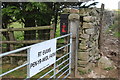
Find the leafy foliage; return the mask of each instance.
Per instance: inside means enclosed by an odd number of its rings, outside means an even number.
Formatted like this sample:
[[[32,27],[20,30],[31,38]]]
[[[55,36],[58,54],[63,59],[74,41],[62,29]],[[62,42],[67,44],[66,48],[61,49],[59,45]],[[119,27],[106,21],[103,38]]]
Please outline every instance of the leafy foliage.
[[[20,2],[12,3],[14,2],[10,2],[8,3],[3,3],[2,6],[2,15],[3,23],[5,23],[9,24],[16,21],[21,21],[19,22],[25,23],[25,19],[31,19],[29,18],[36,19],[37,20],[41,18],[42,19],[44,20],[43,22],[47,21],[46,20],[51,21],[47,19],[51,19],[51,15],[52,16],[51,13],[52,11],[53,13],[52,8],[53,7],[50,7],[47,3],[33,2],[23,2],[25,3]],[[43,16],[44,14],[51,14],[49,15],[47,15],[48,18],[42,18],[46,16]],[[7,19],[7,23],[6,21]]]
[[[50,25],[51,19],[53,18],[54,23],[55,21],[55,28],[56,26],[55,30],[57,27],[58,16],[62,13],[61,12],[62,9],[67,7],[78,8],[83,8],[81,7],[87,8],[93,5],[96,5],[97,3],[98,2],[94,2],[91,4],[86,6],[86,3],[82,2],[67,2],[69,3],[63,2],[51,2],[47,3],[41,2],[3,2],[2,5],[2,28],[7,28],[9,24],[14,23],[12,22],[17,22],[24,23],[25,28],[26,27],[31,27],[32,25],[32,27],[37,25],[38,26]],[[25,32],[24,34],[29,34],[29,32]],[[35,32],[30,31],[33,32],[30,34],[34,34]],[[83,6],[81,5],[84,4]],[[4,35],[6,35],[5,33]]]
[[[85,5],[87,4],[87,2],[66,2],[68,3],[62,2],[51,2],[47,3],[39,2],[3,2],[2,5],[2,15],[3,23],[9,24],[13,22],[19,21],[20,22],[25,23],[25,19],[31,19],[29,18],[35,19],[37,23],[35,24],[41,25],[50,24],[50,22],[53,17],[54,16],[58,16],[62,9],[68,7],[74,7],[78,8],[76,7],[83,8],[88,8],[93,5],[95,5],[99,2],[94,2],[89,5]],[[54,17],[54,20],[57,21],[57,17]],[[82,5],[83,3],[84,5]],[[48,18],[45,18],[46,17]]]

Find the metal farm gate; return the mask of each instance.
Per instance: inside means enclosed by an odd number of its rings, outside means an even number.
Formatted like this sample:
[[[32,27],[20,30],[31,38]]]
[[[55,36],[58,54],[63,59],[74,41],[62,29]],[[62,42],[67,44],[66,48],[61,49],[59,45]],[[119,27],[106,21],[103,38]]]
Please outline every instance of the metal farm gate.
[[[33,45],[34,46],[38,44],[39,44],[39,43],[29,46],[21,48],[11,51],[0,54],[0,58],[4,58],[3,57],[11,54],[16,53],[23,51],[25,51],[26,49],[27,55],[27,59],[26,63],[25,63],[10,70],[1,74],[0,73],[0,77],[3,77],[4,79],[4,76],[17,70],[21,68],[26,66],[27,67],[26,70],[27,68],[27,73],[26,73],[27,75],[25,79],[32,78],[34,78],[30,76],[32,75],[33,76],[37,74],[40,74],[39,78],[36,79],[40,80],[42,78],[50,78],[48,79],[53,78],[68,78],[68,77],[71,73],[71,57],[72,51],[71,53],[72,41],[72,33],[71,33],[55,38],[50,40],[56,40],[56,46],[59,44],[57,44],[60,38],[61,39],[66,38],[68,39],[67,43],[62,45],[63,46],[58,47],[55,49],[56,51],[52,53],[56,53],[55,54],[50,56],[55,56],[55,63],[54,61],[50,62],[50,65],[42,69],[35,74],[33,72],[31,75],[30,68],[31,67],[35,68],[37,65],[41,66],[46,65],[46,63],[42,65],[38,64],[39,62],[40,64],[40,60],[37,62],[30,65],[30,61],[31,57],[30,58],[31,53],[31,49]],[[46,71],[48,72],[42,72],[46,69],[49,68],[50,69]],[[62,53],[62,55],[58,57],[57,55],[61,54],[59,53]],[[41,52],[39,52],[39,56],[41,56],[41,54],[40,54]],[[48,50],[48,52],[52,50],[48,49],[47,52]],[[66,53],[61,52],[63,51],[63,49]],[[44,48],[44,44],[43,46],[40,46]],[[46,43],[46,41],[43,42]],[[36,50],[38,50],[37,47]],[[35,54],[31,55],[34,56],[34,55]],[[51,43],[53,42],[48,42]],[[35,59],[34,57],[33,60]],[[52,57],[51,60],[53,59]],[[22,76],[21,73],[20,75]],[[48,41],[50,41],[49,39]],[[52,44],[51,46],[53,46]]]

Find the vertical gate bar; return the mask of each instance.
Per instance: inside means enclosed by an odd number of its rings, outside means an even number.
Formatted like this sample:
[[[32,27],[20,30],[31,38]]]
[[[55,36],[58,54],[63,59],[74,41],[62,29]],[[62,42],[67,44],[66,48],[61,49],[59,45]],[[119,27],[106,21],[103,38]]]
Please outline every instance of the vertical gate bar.
[[[72,64],[71,60],[72,50],[72,33],[70,33],[70,50],[69,48],[70,51],[69,56],[70,60],[69,58],[69,65],[70,63],[69,68],[70,68],[69,71],[69,75],[71,72],[71,62]]]
[[[2,57],[0,57],[0,74],[2,74]],[[0,43],[0,54],[2,54],[2,43]],[[2,41],[2,33],[0,31],[0,41]],[[1,18],[0,19],[0,26],[2,26],[2,18]],[[2,2],[0,0],[0,6],[2,6]],[[1,8],[0,10],[0,15],[1,13],[2,14]],[[2,80],[2,77],[0,77],[0,80]],[[0,27],[1,30],[3,28],[1,27]],[[0,16],[1,17],[3,16],[1,15]]]
[[[29,72],[30,68],[30,49],[31,48],[27,49],[27,63],[28,61],[27,70],[27,78],[30,78],[30,70]]]
[[[54,78],[56,78],[56,74],[55,76],[56,72],[56,62],[55,60],[54,67],[54,76],[55,74]]]
[[[56,78],[56,74],[55,76],[56,72],[56,60],[55,58],[54,69],[54,76],[55,74],[54,78]],[[57,43],[57,38],[56,40],[56,45]],[[56,52],[55,53],[57,56]]]

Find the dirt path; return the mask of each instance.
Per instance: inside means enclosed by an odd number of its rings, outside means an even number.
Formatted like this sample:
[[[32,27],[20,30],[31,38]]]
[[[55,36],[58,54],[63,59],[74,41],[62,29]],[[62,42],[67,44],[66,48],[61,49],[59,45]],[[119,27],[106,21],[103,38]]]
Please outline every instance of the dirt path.
[[[119,54],[119,50],[118,47],[119,49],[118,43],[119,45],[119,41],[118,38],[113,35],[114,32],[110,30],[108,31],[104,30],[103,38],[102,51],[101,53],[112,61],[112,65],[115,67],[112,69],[105,70],[98,67],[95,67],[94,70],[89,73],[90,74],[81,75],[81,77],[86,78],[120,78],[120,74],[118,72],[118,67],[119,69],[118,62],[120,57],[118,57],[120,53]]]
[[[114,65],[114,69],[106,70],[101,69],[97,67],[93,70],[93,72],[88,75],[88,77],[91,76],[89,77],[103,78],[118,78],[120,74],[118,74],[118,67],[119,69],[118,65],[119,57],[118,57],[120,53],[119,52],[119,48],[118,50],[119,46],[119,44],[118,46],[119,42],[118,38],[113,35],[115,33],[111,30],[107,30],[109,31],[104,30],[103,32],[103,34],[104,32],[103,37],[102,52],[100,52],[104,55],[102,56],[105,56],[110,59],[113,63],[112,65]]]
[[[120,74],[118,74],[118,70],[119,66],[118,68],[119,54],[120,54],[119,51],[119,39],[113,35],[114,33],[114,31],[110,30],[108,31],[104,30],[103,41],[102,51],[103,55],[110,59],[112,62],[113,60],[113,66],[114,64],[115,68],[116,69],[108,71],[108,74],[107,72],[106,77],[108,77],[117,78]]]

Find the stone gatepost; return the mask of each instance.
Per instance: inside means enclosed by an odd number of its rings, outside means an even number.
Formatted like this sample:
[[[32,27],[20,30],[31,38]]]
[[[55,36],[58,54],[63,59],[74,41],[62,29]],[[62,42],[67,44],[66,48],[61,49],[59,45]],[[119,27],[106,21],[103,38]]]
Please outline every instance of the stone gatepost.
[[[71,77],[75,78],[77,74],[77,55],[78,49],[78,45],[79,41],[78,43],[79,35],[79,20],[80,16],[77,14],[70,14],[68,18],[69,20],[69,29],[71,34],[72,32],[72,53],[71,60],[72,58],[71,62],[72,60],[71,65],[72,72],[71,73]]]

